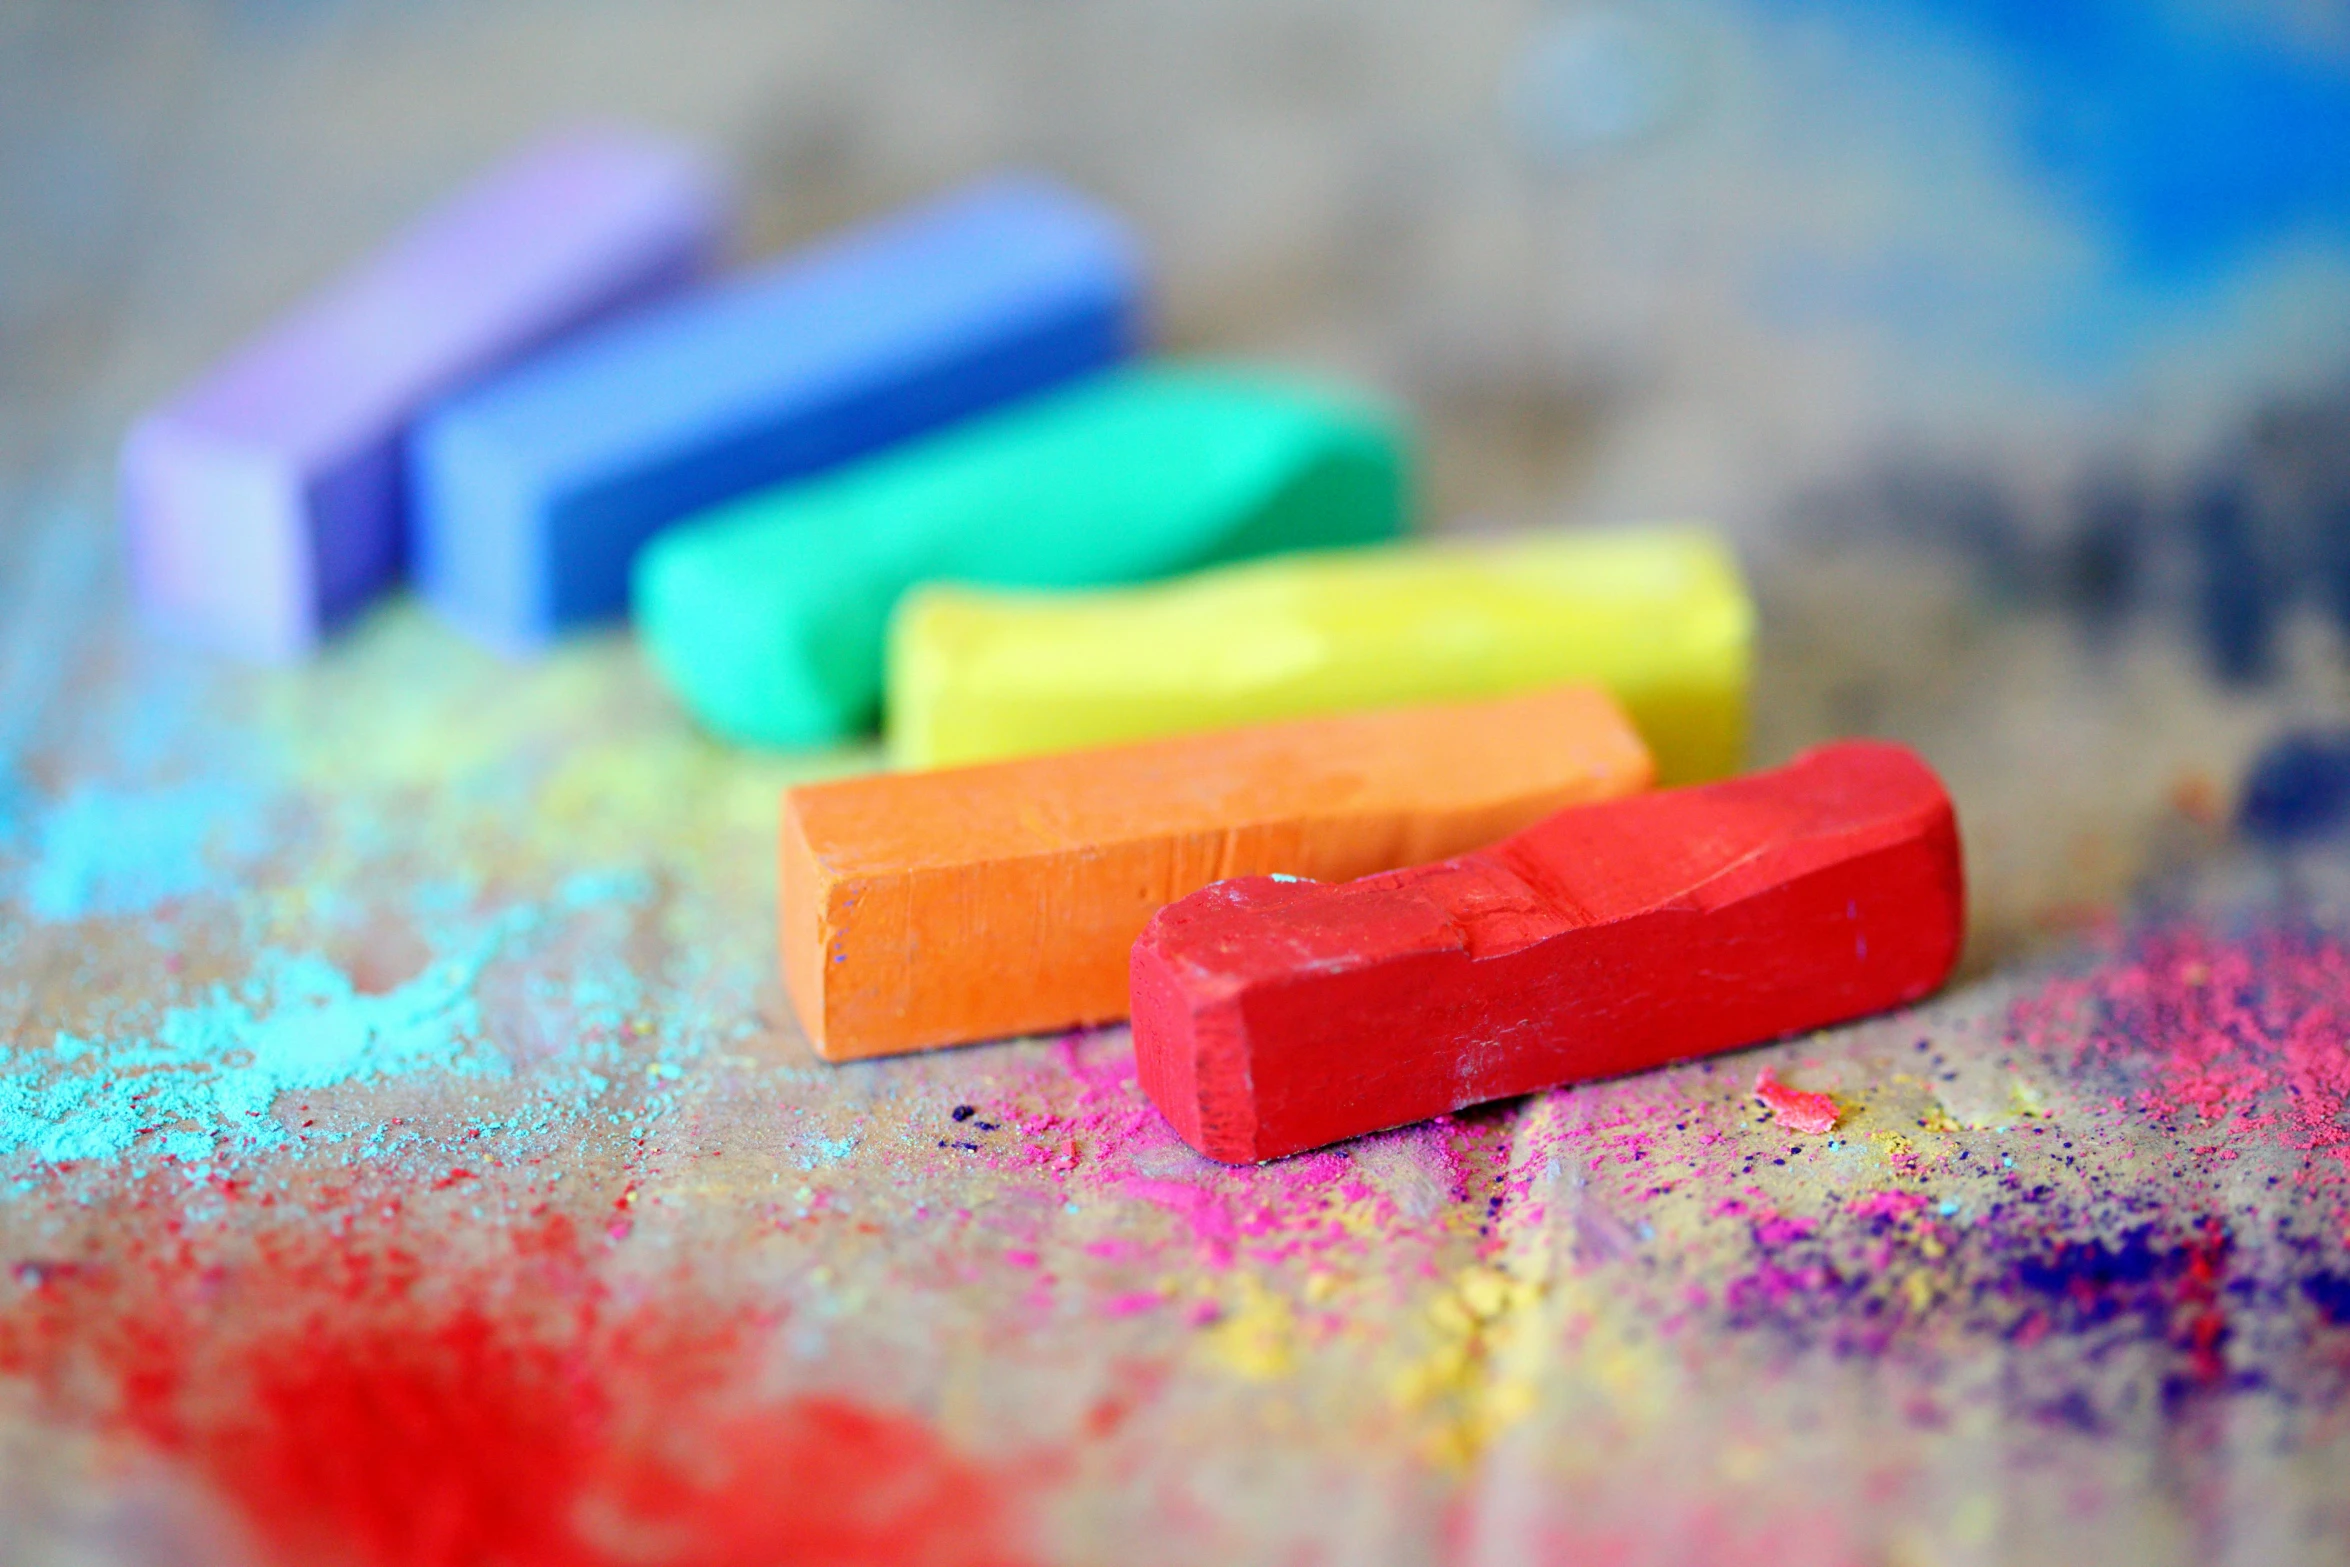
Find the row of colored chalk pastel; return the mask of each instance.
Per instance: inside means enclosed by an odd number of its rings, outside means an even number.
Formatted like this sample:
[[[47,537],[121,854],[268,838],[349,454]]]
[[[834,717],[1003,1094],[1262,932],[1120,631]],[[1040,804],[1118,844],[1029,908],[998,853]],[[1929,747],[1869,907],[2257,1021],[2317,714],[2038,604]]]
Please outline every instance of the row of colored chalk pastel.
[[[1887,747],[1836,748],[1764,777],[1624,799],[1647,785],[1729,773],[1741,755],[1751,611],[1727,553],[1694,530],[1400,547],[1410,483],[1393,421],[1361,401],[1259,373],[1160,365],[1097,376],[1139,341],[1139,267],[1113,220],[1036,181],[988,183],[723,284],[688,290],[720,242],[724,182],[681,148],[607,132],[558,140],[498,172],[132,432],[122,475],[137,586],[157,620],[257,655],[300,652],[408,564],[443,613],[493,644],[526,649],[635,600],[652,657],[711,728],[756,743],[818,742],[870,725],[883,707],[901,761],[970,766],[798,791],[787,804],[781,873],[785,979],[819,1052],[839,1059],[1134,1015],[1141,1081],[1184,1138],[1218,1159],[1262,1159],[1492,1097],[1828,1022],[1924,994],[1954,959],[1961,907],[1954,819],[1930,771]]]
[[[1145,310],[1140,257],[1122,223],[1047,180],[997,177],[728,280],[702,281],[724,243],[732,201],[725,176],[698,152],[640,133],[592,129],[553,138],[496,169],[135,425],[123,445],[120,482],[132,580],[144,612],[163,629],[263,659],[301,656],[407,570],[442,613],[486,642],[516,650],[621,612],[635,552],[671,521],[746,491],[812,472],[1117,362],[1141,342]]]
[[[1654,764],[1621,707],[1598,688],[1569,686],[1517,697],[1362,712],[989,763],[806,785],[786,794],[780,860],[781,951],[786,987],[816,1052],[837,1061],[1132,1018],[1140,1083],[1182,1137],[1211,1158],[1250,1163],[1530,1090],[1762,1041],[1915,1000],[1942,983],[1955,960],[1964,920],[1956,818],[1933,772],[1900,747],[1858,742],[1822,748],[1777,771],[1643,795]]]
[[[1740,759],[1752,614],[1728,553],[1694,529],[1407,546],[1408,449],[1390,416],[1359,399],[1261,372],[1163,364],[1111,371],[1140,342],[1140,266],[1115,220],[1043,182],[991,181],[724,283],[692,287],[721,242],[725,183],[694,154],[646,139],[602,132],[560,139],[502,169],[132,432],[123,463],[135,582],[158,621],[263,656],[301,652],[407,565],[444,614],[490,643],[523,650],[635,601],[652,657],[711,728],[759,744],[823,741],[887,719],[898,759],[938,770],[798,792],[787,807],[782,870],[786,982],[820,1052],[838,1059],[1133,1015],[1143,1085],[1186,1139],[1219,1159],[1261,1159],[1487,1098],[1832,1021],[1923,994],[1949,969],[1960,923],[1955,830],[1938,782],[1904,753],[1846,746],[1763,777],[1626,799],[1646,786],[1722,776]]]
[[[1390,542],[1409,525],[1408,445],[1391,416],[1362,400],[1262,372],[1160,365],[1096,375],[1140,343],[1143,287],[1134,245],[1114,218],[1039,180],[993,180],[730,280],[694,288],[724,230],[725,182],[702,158],[665,142],[608,131],[560,137],[495,172],[132,432],[123,466],[135,582],[157,621],[251,654],[298,654],[407,567],[448,619],[511,651],[618,612],[630,582],[650,657],[709,728],[752,744],[814,744],[869,729],[886,710],[896,756],[917,766],[1402,701],[1498,693],[1574,676],[1600,679],[1630,702],[1669,782],[1727,772],[1742,750],[1746,610],[1733,566],[1703,537],[1564,539],[1489,552],[1412,548],[1253,566],[1165,588],[1151,579],[1274,553]],[[1106,588],[1126,594],[1032,603],[1019,590]]]

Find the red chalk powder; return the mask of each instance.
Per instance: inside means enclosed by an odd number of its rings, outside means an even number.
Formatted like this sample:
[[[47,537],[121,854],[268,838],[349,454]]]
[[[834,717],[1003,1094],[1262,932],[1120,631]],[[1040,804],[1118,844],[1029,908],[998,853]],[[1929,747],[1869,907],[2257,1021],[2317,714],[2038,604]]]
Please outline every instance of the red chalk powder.
[[[2019,1041],[2080,1066],[2103,1070],[2127,1102],[2177,1133],[2213,1133],[2226,1126],[2263,1133],[2304,1156],[2303,1181],[2337,1187],[2350,1177],[2350,947],[2337,934],[2315,929],[2265,923],[2230,936],[2184,922],[2114,941],[2095,971],[2058,979],[2016,1006],[2010,1024]]]
[[[18,1266],[16,1289],[0,1289],[0,1370],[32,1380],[64,1415],[127,1433],[187,1465],[233,1505],[273,1561],[392,1567],[589,1567],[609,1563],[758,1567],[795,1563],[992,1567],[1017,1561],[1009,1488],[994,1473],[953,1455],[920,1421],[820,1395],[761,1405],[741,1395],[767,1324],[740,1310],[622,1307],[584,1259],[577,1231],[560,1215],[504,1238],[505,1256],[467,1263],[403,1241],[395,1221],[369,1236],[332,1235],[314,1219],[290,1228],[239,1208],[231,1191],[230,1223],[201,1227],[144,1204],[109,1232],[103,1260]]]
[[[1753,1092],[1772,1112],[1780,1125],[1805,1133],[1823,1134],[1834,1130],[1841,1112],[1836,1100],[1826,1093],[1799,1090],[1779,1082],[1773,1068],[1766,1066],[1759,1072]]]

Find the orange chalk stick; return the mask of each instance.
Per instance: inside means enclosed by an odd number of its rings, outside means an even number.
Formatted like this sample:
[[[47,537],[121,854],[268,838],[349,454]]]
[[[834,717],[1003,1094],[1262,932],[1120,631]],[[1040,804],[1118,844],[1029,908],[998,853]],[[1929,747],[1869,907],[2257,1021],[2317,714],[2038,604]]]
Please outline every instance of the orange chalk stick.
[[[888,774],[805,786],[786,792],[781,845],[780,944],[785,981],[818,1054],[837,1061],[1115,1020],[1128,1014],[1129,949],[1159,907],[1211,883],[1243,874],[1287,874],[1334,882],[1465,852],[1511,834],[1562,807],[1631,795],[1649,784],[1654,765],[1629,721],[1609,697],[1594,688],[1567,687],[1499,700],[1380,710],[931,772]]]

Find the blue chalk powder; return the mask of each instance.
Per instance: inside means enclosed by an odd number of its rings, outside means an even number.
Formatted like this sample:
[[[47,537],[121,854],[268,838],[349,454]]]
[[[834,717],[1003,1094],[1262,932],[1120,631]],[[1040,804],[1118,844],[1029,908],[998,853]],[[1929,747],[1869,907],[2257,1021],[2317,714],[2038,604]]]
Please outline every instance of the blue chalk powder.
[[[499,945],[501,931],[461,957],[436,963],[406,985],[381,995],[361,994],[339,968],[320,957],[274,954],[240,987],[220,986],[195,1004],[170,1010],[148,1037],[99,1043],[60,1032],[49,1049],[0,1052],[0,1156],[26,1151],[45,1161],[120,1160],[140,1153],[203,1164],[223,1150],[272,1146],[291,1135],[271,1111],[279,1095],[436,1067],[474,1073],[505,1071],[503,1057],[480,1047],[473,985]]]
[[[42,920],[62,921],[141,914],[169,899],[231,889],[230,874],[256,856],[266,842],[259,813],[260,797],[253,791],[225,782],[202,782],[161,790],[133,791],[84,787],[34,819],[34,856],[23,892],[29,911]]]

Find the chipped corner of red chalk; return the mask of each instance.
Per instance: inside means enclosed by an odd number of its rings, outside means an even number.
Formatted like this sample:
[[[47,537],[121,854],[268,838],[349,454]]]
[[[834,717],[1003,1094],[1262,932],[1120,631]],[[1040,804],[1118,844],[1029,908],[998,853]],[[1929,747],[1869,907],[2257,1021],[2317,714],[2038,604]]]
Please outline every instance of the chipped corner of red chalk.
[[[1779,1081],[1774,1066],[1764,1065],[1757,1076],[1752,1092],[1773,1114],[1779,1124],[1792,1130],[1810,1134],[1824,1134],[1835,1130],[1842,1113],[1838,1100],[1829,1093],[1799,1089]]]

